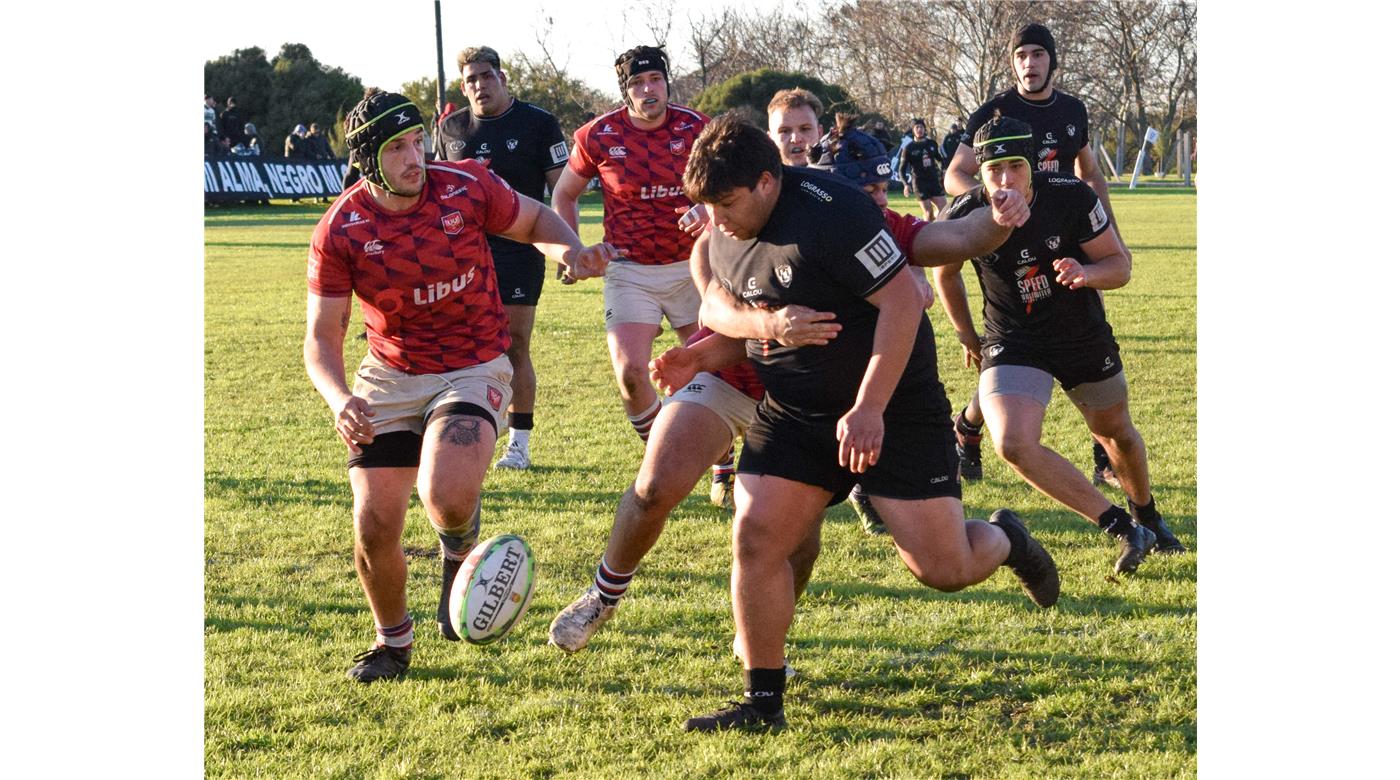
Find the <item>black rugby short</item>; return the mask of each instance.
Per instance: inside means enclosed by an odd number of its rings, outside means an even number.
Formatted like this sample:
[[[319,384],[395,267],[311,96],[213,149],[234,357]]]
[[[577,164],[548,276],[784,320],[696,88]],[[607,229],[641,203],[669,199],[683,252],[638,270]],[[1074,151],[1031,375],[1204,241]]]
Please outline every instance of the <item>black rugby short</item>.
[[[1024,366],[1039,369],[1052,375],[1066,392],[1081,384],[1109,379],[1123,370],[1116,340],[1109,333],[1090,341],[1071,344],[1048,346],[1029,346],[1021,343],[990,340],[982,346],[982,370],[997,366]]]
[[[897,415],[885,414],[885,435],[877,464],[859,475],[840,465],[835,419],[814,422],[760,403],[756,422],[747,432],[737,470],[741,473],[775,476],[828,490],[833,494],[829,506],[842,502],[858,480],[867,495],[909,500],[948,497],[962,498],[952,423],[947,414]]]
[[[516,305],[537,306],[542,291],[545,275],[545,256],[529,245],[520,250],[498,253],[493,246],[493,252],[499,291],[504,305]]]
[[[941,178],[936,176],[932,176],[926,179],[915,177],[913,183],[913,189],[916,195],[919,200],[930,200],[936,197],[943,197],[945,194]]]

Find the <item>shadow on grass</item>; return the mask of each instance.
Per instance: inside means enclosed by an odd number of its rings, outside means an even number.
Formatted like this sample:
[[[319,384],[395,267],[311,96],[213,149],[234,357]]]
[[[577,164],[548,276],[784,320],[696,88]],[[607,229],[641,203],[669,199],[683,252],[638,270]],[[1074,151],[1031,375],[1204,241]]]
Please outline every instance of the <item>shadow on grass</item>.
[[[288,505],[349,506],[352,499],[348,483],[342,479],[333,481],[316,479],[300,480],[271,479],[264,477],[235,477],[206,474],[206,500],[215,498],[232,500],[255,505]]]

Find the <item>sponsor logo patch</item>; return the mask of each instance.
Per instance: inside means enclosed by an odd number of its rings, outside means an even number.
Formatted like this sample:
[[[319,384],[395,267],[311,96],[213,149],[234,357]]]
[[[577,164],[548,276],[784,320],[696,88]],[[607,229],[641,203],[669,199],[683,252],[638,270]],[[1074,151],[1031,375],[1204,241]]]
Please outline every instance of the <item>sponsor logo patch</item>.
[[[358,211],[351,211],[348,218],[347,223],[352,224],[367,221]]]
[[[367,255],[382,254],[384,250],[381,240],[375,239],[364,243],[364,251]]]
[[[670,151],[675,155],[681,155],[685,154],[685,143],[684,139],[678,139],[672,139],[669,145]]]
[[[464,227],[464,218],[460,212],[453,212],[453,213],[443,216],[441,221],[444,230],[447,234],[454,235],[459,234]]]
[[[514,151],[518,146],[518,140],[513,138],[507,140],[506,145],[508,151]]]
[[[1045,242],[1047,247],[1052,251],[1057,251],[1061,244],[1061,236],[1050,236]]]
[[[447,143],[446,147],[449,152],[461,152],[465,147],[465,142],[460,140],[455,140]]]
[[[790,265],[785,264],[776,268],[776,275],[779,282],[784,288],[790,287],[793,275],[792,269]]]
[[[608,153],[611,157],[618,158],[622,158],[627,156],[627,150],[625,146],[613,146],[609,148]]]
[[[1089,216],[1092,231],[1099,231],[1109,224],[1103,205],[1101,201],[1096,201],[1095,205]]]
[[[994,358],[1004,351],[1004,347],[999,344],[993,344],[985,347],[983,351],[986,356],[989,357]]]
[[[488,386],[486,394],[488,402],[493,410],[499,411],[503,398],[501,391],[493,387]]]
[[[887,230],[882,229],[864,246],[855,253],[855,257],[870,273],[873,277],[878,278],[883,275],[885,271],[897,262],[903,256]]]
[[[568,157],[568,152],[566,144],[563,141],[550,146],[550,153],[552,162],[556,164],[565,162]]]

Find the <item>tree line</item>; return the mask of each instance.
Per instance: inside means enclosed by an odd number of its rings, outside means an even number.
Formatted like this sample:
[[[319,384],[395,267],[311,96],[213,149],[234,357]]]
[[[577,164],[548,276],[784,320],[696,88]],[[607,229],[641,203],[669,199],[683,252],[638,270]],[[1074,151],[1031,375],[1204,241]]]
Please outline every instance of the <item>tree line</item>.
[[[1108,146],[1131,158],[1150,125],[1161,133],[1155,157],[1170,161],[1177,131],[1196,131],[1196,4],[1179,0],[1164,2],[1005,0],[861,0],[790,6],[771,12],[729,8],[706,12],[669,0],[653,0],[644,14],[645,42],[666,46],[672,57],[673,98],[709,113],[744,106],[761,113],[773,91],[784,86],[804,86],[816,92],[828,106],[903,128],[915,116],[924,117],[942,133],[996,92],[1013,87],[1006,42],[1017,27],[1032,20],[1046,25],[1055,33],[1059,66],[1054,85],[1081,98]],[[255,123],[269,148],[280,148],[280,140],[296,123],[320,122],[337,154],[344,154],[341,126],[344,114],[361,98],[365,84],[341,69],[319,63],[303,44],[287,43],[270,62],[260,48],[243,49],[205,63],[205,91],[220,102],[233,93],[245,118]],[[552,22],[547,19],[536,30],[536,52],[515,52],[503,61],[514,95],[555,113],[566,133],[621,103],[617,92],[595,90],[557,64],[551,46]],[[436,78],[427,76],[395,88],[415,101],[427,117],[438,114]],[[447,101],[464,106],[459,76],[447,85]]]

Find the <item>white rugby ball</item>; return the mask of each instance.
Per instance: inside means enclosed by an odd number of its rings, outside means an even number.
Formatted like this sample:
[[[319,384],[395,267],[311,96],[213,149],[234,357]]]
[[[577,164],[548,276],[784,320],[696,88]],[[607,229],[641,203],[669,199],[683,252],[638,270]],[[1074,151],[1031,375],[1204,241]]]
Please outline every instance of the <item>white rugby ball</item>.
[[[456,575],[449,597],[450,621],[458,636],[472,644],[489,644],[506,635],[519,620],[529,605],[535,586],[534,555],[528,544],[518,536],[505,533],[483,541],[471,551]]]

